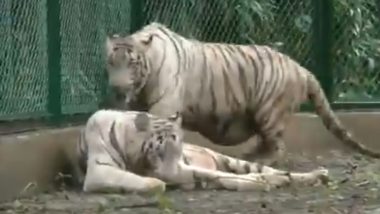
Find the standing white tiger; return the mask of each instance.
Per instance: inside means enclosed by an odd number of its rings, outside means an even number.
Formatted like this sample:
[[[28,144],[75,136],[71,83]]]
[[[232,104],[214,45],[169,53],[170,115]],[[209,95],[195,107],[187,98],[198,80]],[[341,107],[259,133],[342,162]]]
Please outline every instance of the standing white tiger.
[[[269,164],[283,155],[285,147],[283,140],[284,130],[289,118],[298,108],[303,101],[310,100],[314,103],[317,112],[327,129],[343,142],[362,153],[380,159],[380,153],[369,149],[352,137],[343,126],[332,110],[319,84],[314,75],[289,57],[266,46],[254,45],[239,45],[219,43],[209,43],[188,39],[157,23],[151,23],[137,32],[125,37],[117,37],[107,38],[106,44],[107,60],[107,69],[109,77],[109,84],[114,87],[119,94],[124,95],[127,103],[131,104],[133,110],[146,110],[153,114],[165,117],[179,111],[183,117],[184,128],[198,132],[216,144],[223,145],[234,145],[244,142],[255,135],[259,136],[261,140],[258,148],[251,158],[260,158]],[[133,106],[138,103],[138,107]]]
[[[306,185],[317,185],[328,180],[328,171],[323,168],[317,169],[310,172],[298,173],[283,171],[226,156],[206,148],[182,142],[183,134],[181,127],[181,119],[178,114],[167,118],[160,118],[143,112],[129,111],[125,112],[112,110],[100,110],[93,114],[88,120],[77,146],[79,165],[84,174],[83,191],[88,192],[147,192],[156,190],[164,191],[167,183],[185,189],[203,188],[214,189],[224,189],[240,191],[253,190],[268,190],[293,184],[297,186]]]

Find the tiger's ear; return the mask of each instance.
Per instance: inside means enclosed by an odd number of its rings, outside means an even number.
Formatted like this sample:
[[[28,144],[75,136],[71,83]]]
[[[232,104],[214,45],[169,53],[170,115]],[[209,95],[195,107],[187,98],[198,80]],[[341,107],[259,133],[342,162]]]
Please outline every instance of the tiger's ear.
[[[177,111],[175,114],[171,115],[167,118],[168,120],[175,123],[180,126],[182,125],[182,117],[180,113],[180,112]]]
[[[119,35],[115,35],[117,34],[111,36],[107,36],[106,38],[105,47],[107,56],[109,56],[113,53],[114,49],[114,44],[112,40],[115,38],[119,38]]]
[[[148,46],[151,45],[152,42],[155,35],[156,34],[149,33],[151,34],[146,35],[142,40],[141,38],[141,42],[144,46]]]
[[[142,132],[147,131],[150,125],[150,120],[149,116],[145,113],[138,113],[134,120],[134,122],[136,129],[140,132]]]

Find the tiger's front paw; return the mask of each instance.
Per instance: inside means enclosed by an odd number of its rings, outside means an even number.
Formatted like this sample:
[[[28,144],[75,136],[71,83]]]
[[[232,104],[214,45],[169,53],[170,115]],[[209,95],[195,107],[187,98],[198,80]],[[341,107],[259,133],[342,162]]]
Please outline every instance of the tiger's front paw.
[[[153,178],[149,178],[149,180],[147,182],[147,187],[148,192],[153,193],[161,193],[165,192],[166,188],[166,183],[159,179]]]

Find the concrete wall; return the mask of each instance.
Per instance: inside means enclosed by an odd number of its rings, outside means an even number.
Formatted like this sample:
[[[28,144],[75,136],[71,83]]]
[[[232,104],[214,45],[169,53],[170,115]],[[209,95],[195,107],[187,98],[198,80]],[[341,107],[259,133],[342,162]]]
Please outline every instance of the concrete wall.
[[[47,129],[14,135],[1,136],[0,141],[0,201],[19,194],[29,184],[36,184],[39,190],[49,189],[53,187],[54,179],[58,173],[66,170],[68,166],[74,163],[75,147],[79,133],[79,126],[61,129]],[[291,121],[287,128],[286,138],[288,150],[292,153],[297,153],[301,152],[307,155],[316,155],[332,149],[347,149],[328,132],[322,124],[320,119],[312,114],[298,114]],[[380,113],[337,113],[348,129],[359,139],[368,146],[374,149],[380,150],[380,144],[378,140],[380,137]],[[186,141],[212,148],[230,155],[239,157],[245,151],[254,144],[254,139],[242,145],[231,147],[222,147],[214,145],[209,142],[196,133],[186,132]]]

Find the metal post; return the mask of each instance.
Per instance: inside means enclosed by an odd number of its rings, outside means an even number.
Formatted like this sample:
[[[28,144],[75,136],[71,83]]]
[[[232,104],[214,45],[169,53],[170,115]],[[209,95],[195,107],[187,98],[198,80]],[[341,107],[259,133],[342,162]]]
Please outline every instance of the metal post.
[[[313,67],[316,76],[321,83],[326,95],[330,102],[332,101],[333,91],[333,79],[334,77],[332,67],[332,32],[333,10],[332,0],[313,0],[314,8],[313,13],[313,37],[314,63]]]
[[[378,18],[380,21],[380,1],[376,1],[377,9],[376,7],[377,11],[376,13]]]
[[[131,0],[131,18],[130,29],[130,33],[132,33],[140,29],[145,23],[145,19],[144,8],[146,1],[144,0]]]
[[[56,125],[61,121],[62,117],[61,94],[62,96],[61,85],[61,47],[60,24],[60,5],[59,0],[47,0],[47,30],[48,52],[48,101],[47,108],[50,114],[52,120]]]

